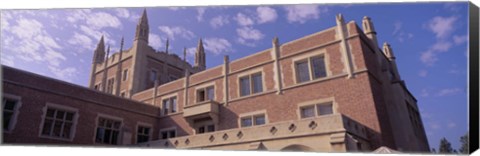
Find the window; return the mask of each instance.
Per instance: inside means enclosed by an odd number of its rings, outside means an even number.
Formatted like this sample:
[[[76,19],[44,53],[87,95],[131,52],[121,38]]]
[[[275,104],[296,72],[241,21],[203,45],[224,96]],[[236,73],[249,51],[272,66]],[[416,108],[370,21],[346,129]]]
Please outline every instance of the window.
[[[123,72],[122,81],[126,81],[128,77],[128,69],[125,69]]]
[[[101,90],[101,83],[100,83],[96,85],[94,87],[95,90]]]
[[[301,118],[307,118],[316,116],[320,116],[333,114],[333,105],[330,101],[329,103],[325,103],[313,105],[305,106],[300,107],[300,114]]]
[[[98,123],[96,133],[96,139],[95,139],[97,143],[111,144],[115,145],[118,144],[119,135],[120,133],[120,129],[122,122],[117,120],[110,119],[102,117],[99,117],[98,119]]]
[[[177,101],[176,96],[172,97],[171,97],[163,100],[162,105],[163,110],[163,114],[166,115],[168,114],[177,112]]]
[[[115,78],[114,77],[109,79],[108,78],[107,85],[107,93],[111,93],[109,94],[113,93],[114,80]]]
[[[72,138],[72,133],[74,128],[73,123],[74,125],[74,118],[76,114],[74,111],[70,111],[51,107],[47,107],[47,110],[44,117],[43,126],[41,134],[43,136],[47,136],[51,137],[68,139]]]
[[[241,120],[241,127],[248,127],[256,125],[264,125],[266,123],[265,116],[264,114],[259,114],[261,115],[255,115],[242,117]]]
[[[151,70],[150,73],[150,81],[155,82],[157,78],[157,72],[155,70]]]
[[[308,81],[319,78],[325,77],[327,76],[325,62],[324,56],[315,56],[307,59],[302,60],[298,61],[295,62],[296,75],[297,83],[307,82]]]
[[[161,133],[161,139],[167,139],[176,137],[176,129],[172,129],[170,130],[162,130]]]
[[[122,91],[120,94],[121,97],[125,97],[126,95],[125,91]]]
[[[211,124],[207,125],[201,126],[197,128],[198,132],[198,134],[200,134],[210,132],[214,132],[215,130],[215,125]]]
[[[212,86],[204,88],[202,88],[197,90],[197,102],[201,102],[211,100],[215,99],[214,98],[214,87]]]
[[[138,126],[137,129],[137,143],[147,142],[149,141],[150,131],[151,128],[150,127],[142,126]]]
[[[243,96],[244,96],[261,92],[263,91],[262,78],[262,74],[260,73],[255,73],[255,74],[244,76],[240,78],[240,95]]]
[[[169,81],[173,81],[178,79],[178,77],[174,75],[169,75]]]
[[[5,98],[4,96],[2,105],[3,111],[3,130],[5,131],[9,131],[13,129],[13,124],[16,112],[19,106],[19,100],[7,98]]]

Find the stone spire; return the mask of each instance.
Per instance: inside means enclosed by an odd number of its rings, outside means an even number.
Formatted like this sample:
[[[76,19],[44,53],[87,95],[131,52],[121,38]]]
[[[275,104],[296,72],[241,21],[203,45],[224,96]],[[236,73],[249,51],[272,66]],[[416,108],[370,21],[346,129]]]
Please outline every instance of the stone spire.
[[[148,43],[149,33],[149,27],[147,15],[146,10],[145,8],[140,19],[137,25],[136,29],[135,38],[134,40],[142,40]]]
[[[169,39],[167,37],[166,44],[165,52],[168,54],[169,52],[168,53],[169,47]]]
[[[395,60],[395,57],[392,49],[390,45],[386,42],[383,44],[383,50],[386,57],[390,60]]]
[[[369,16],[364,16],[362,22],[362,24],[363,30],[366,36],[374,43],[375,47],[378,47],[378,43],[376,35],[376,32],[372,21]]]
[[[98,44],[97,45],[95,52],[94,50],[93,61],[91,62],[95,63],[99,63],[103,62],[103,60],[105,56],[105,49],[104,36],[102,35],[100,40]]]
[[[201,38],[198,43],[197,49],[195,55],[195,64],[194,66],[202,69],[203,71],[206,67],[206,62],[205,53],[202,40]]]

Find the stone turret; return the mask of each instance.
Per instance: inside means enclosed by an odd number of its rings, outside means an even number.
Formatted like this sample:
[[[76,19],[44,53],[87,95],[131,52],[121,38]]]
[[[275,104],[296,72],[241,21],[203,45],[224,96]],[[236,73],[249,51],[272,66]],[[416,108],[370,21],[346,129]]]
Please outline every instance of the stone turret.
[[[134,41],[140,40],[145,42],[148,43],[149,33],[149,27],[147,15],[146,10],[145,8],[140,19],[138,23],[136,28],[135,37]]]
[[[362,22],[362,24],[363,30],[366,36],[372,41],[375,46],[375,48],[378,47],[378,43],[376,35],[376,32],[372,21],[369,16],[364,16]]]
[[[198,43],[198,44],[195,55],[195,61],[194,66],[195,68],[199,68],[201,70],[205,70],[206,68],[206,60],[204,48],[203,43],[201,38]]]

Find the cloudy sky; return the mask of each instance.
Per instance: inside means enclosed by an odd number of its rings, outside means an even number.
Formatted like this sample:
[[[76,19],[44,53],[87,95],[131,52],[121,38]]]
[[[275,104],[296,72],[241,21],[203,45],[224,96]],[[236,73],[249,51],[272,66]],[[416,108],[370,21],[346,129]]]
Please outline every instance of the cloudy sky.
[[[459,137],[467,131],[467,34],[467,3],[407,3],[401,4],[297,5],[250,6],[182,7],[147,7],[150,27],[150,45],[156,50],[164,50],[166,38],[170,40],[170,51],[180,56],[184,47],[188,49],[188,60],[193,64],[193,53],[199,38],[203,39],[207,55],[207,69],[222,64],[224,55],[229,55],[232,61],[271,47],[271,39],[277,35],[283,43],[335,26],[335,14],[342,13],[347,21],[353,20],[360,24],[363,16],[371,16],[377,31],[379,43],[390,42],[396,57],[402,80],[406,81],[407,86],[417,99],[431,148],[438,148],[439,140],[444,136],[451,142],[454,148],[459,148]],[[136,24],[144,8],[96,8],[90,9],[11,10],[1,10],[1,64],[21,69],[84,86],[87,86],[93,51],[101,36],[105,34],[106,42],[115,51],[119,50],[121,37],[125,37],[125,49],[131,47]]]

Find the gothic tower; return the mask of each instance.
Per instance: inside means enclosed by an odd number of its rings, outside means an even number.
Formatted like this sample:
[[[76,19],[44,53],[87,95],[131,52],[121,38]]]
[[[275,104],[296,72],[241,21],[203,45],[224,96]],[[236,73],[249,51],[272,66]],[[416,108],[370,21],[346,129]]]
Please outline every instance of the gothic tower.
[[[199,71],[207,69],[206,68],[206,60],[205,53],[202,40],[201,38],[198,43],[198,44],[195,55],[195,60],[194,67],[199,69],[201,70]]]
[[[135,37],[134,41],[141,40],[146,42],[147,43],[148,43],[149,31],[149,27],[147,15],[146,10],[145,8],[140,19],[137,25],[136,30]]]
[[[105,57],[105,46],[103,34],[102,37],[100,39],[99,43],[98,43],[93,55],[92,64],[89,87],[91,88],[95,88],[95,77],[96,68],[97,64],[102,63]],[[96,86],[98,87],[100,86]]]

